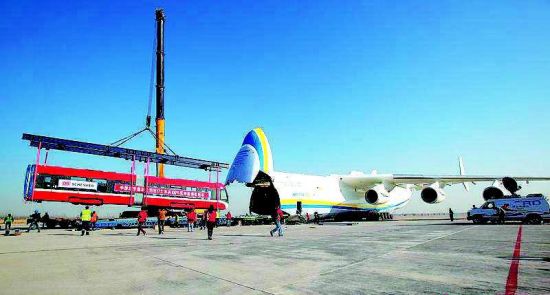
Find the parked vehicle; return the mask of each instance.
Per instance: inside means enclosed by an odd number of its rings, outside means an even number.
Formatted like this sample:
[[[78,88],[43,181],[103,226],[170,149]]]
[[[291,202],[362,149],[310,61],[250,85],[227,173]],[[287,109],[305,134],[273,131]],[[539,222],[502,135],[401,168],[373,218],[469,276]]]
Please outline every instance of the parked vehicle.
[[[497,222],[499,218],[499,212],[500,208],[506,208],[504,216],[504,221],[520,221],[529,224],[539,224],[545,221],[550,221],[550,207],[547,199],[541,194],[532,194],[524,197],[518,196],[511,196],[506,198],[496,199],[489,199],[479,208],[473,208],[467,212],[467,219],[472,221],[477,224],[481,224],[489,222]]]

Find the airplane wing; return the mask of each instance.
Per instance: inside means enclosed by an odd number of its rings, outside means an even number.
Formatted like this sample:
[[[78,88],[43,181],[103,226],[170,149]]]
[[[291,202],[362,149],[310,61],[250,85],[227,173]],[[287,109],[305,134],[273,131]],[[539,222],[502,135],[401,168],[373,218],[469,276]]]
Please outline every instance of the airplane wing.
[[[393,179],[396,184],[404,183],[417,184],[427,184],[431,183],[438,182],[445,184],[467,183],[469,182],[473,183],[477,182],[490,181],[496,181],[501,180],[507,177],[515,179],[517,181],[546,181],[550,180],[550,177],[517,176],[502,176],[468,175],[404,175],[394,175]]]
[[[438,183],[441,188],[448,185],[462,183],[468,192],[468,183],[485,182],[491,181],[495,183],[501,182],[507,188],[514,190],[518,189],[516,181],[545,181],[549,181],[550,177],[528,176],[508,176],[486,175],[465,175],[464,166],[462,157],[458,157],[459,175],[426,175],[404,174],[377,174],[374,170],[372,174],[355,173],[345,176],[341,176],[340,179],[343,183],[357,189],[368,190],[379,184],[383,184],[390,187],[411,185],[417,189],[420,189],[428,185]]]
[[[408,184],[420,187],[438,182],[442,186],[463,183],[472,183],[488,181],[500,181],[505,178],[511,178],[517,181],[550,181],[550,177],[524,176],[513,176],[479,175],[425,175],[403,174],[389,174],[371,175],[366,174],[362,175],[357,175],[341,176],[340,179],[343,183],[357,189],[362,189],[367,190],[379,184],[385,183],[386,184],[398,186]]]

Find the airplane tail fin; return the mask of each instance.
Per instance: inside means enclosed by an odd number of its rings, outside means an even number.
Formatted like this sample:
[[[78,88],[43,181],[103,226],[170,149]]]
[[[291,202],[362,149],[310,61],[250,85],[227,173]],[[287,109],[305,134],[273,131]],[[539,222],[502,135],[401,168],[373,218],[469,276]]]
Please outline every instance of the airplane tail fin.
[[[264,131],[260,128],[256,128],[247,133],[239,150],[229,170],[226,180],[226,184],[229,184],[233,182],[252,183],[260,171],[268,174],[273,171],[273,160],[270,146]]]
[[[460,175],[466,175],[465,173],[463,159],[460,155],[458,159],[459,161],[459,171]],[[462,182],[464,183],[462,183],[466,191],[469,191],[469,188],[468,183]]]

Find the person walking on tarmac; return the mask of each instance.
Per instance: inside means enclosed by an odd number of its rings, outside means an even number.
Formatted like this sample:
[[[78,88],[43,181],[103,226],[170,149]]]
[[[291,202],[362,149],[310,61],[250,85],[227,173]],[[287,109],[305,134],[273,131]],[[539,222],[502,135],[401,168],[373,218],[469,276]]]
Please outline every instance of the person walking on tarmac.
[[[207,211],[204,211],[202,215],[201,214],[200,226],[200,230],[204,230],[206,228],[207,218]]]
[[[454,220],[454,213],[450,207],[449,209],[449,213],[450,221],[453,222]]]
[[[226,215],[226,223],[228,224],[225,224],[229,227],[231,226],[232,220],[232,215],[230,211],[228,211]]]
[[[82,225],[81,232],[81,236],[84,236],[84,234],[89,235],[91,219],[92,217],[92,212],[89,208],[89,206],[85,206],[85,209],[81,211],[80,215],[81,221],[81,227]]]
[[[272,216],[275,222],[275,228],[270,231],[270,235],[273,237],[274,232],[278,232],[278,236],[283,236],[283,228],[281,224],[283,217],[283,212],[280,208],[280,206],[277,206],[273,215],[274,216]]]
[[[49,222],[50,218],[48,212],[44,212],[46,213],[42,216],[41,220],[42,224],[42,227],[43,229],[47,227],[47,225]]]
[[[29,231],[32,230],[33,227],[36,227],[37,231],[40,232],[40,227],[38,224],[38,223],[40,220],[40,214],[38,210],[35,210],[33,214],[30,215],[30,222],[27,232],[31,232]]]
[[[98,215],[95,210],[94,212],[93,210],[91,217],[91,230],[94,231],[95,231],[96,227],[96,224],[98,219]]]
[[[194,225],[196,221],[196,212],[193,210],[195,209],[190,209],[190,210],[187,214],[187,220],[188,232],[194,232]]]
[[[14,219],[11,214],[9,214],[4,218],[5,230],[5,235],[8,236],[9,236],[12,224],[14,220]]]
[[[318,212],[316,210],[314,213],[314,222],[315,224],[319,224],[320,223],[319,216]]]
[[[143,228],[147,219],[148,215],[145,207],[142,207],[140,212],[138,214],[138,229],[137,236],[139,236],[141,232],[144,235],[146,235],[146,233],[144,229]]]
[[[175,220],[174,226],[175,228],[179,228],[179,214],[177,211],[174,216],[174,220]]]
[[[159,235],[162,234],[164,234],[164,228],[166,217],[166,213],[168,212],[164,209],[159,209],[158,214],[158,221],[157,226],[158,224]]]
[[[213,230],[216,224],[216,221],[217,213],[214,209],[213,205],[210,205],[210,206],[207,212],[206,213],[207,217],[206,219],[207,223],[208,239],[208,240],[212,240]]]
[[[509,204],[504,204],[502,207],[498,208],[498,223],[503,224],[505,223],[505,216],[507,211],[510,211]]]

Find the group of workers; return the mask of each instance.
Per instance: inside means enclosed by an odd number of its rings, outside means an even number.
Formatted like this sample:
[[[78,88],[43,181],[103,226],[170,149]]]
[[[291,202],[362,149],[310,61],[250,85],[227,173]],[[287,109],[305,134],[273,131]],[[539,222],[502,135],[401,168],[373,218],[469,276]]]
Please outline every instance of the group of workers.
[[[41,228],[46,228],[51,220],[47,211],[42,216],[38,210],[35,210],[29,217],[27,220],[28,227],[27,228],[27,232],[29,232],[36,229],[39,233],[41,230]],[[80,214],[80,218],[82,222],[82,235],[89,235],[89,230],[95,230],[96,224],[98,220],[98,214],[94,211],[89,210],[89,206],[86,206],[84,210],[82,210]],[[4,219],[5,229],[5,235],[9,235],[14,222],[14,218],[12,214],[8,214]],[[39,223],[43,223],[41,227]]]
[[[314,218],[313,222],[316,224],[320,224],[320,217],[317,211],[315,211],[314,214]],[[310,223],[311,221],[310,215],[307,211],[305,217],[306,223]]]
[[[81,221],[81,236],[88,235],[89,235],[90,230],[95,230],[96,226],[96,222],[98,221],[98,215],[96,212],[89,209],[89,206],[85,206],[85,209],[81,211],[80,215]]]
[[[208,210],[203,213],[200,225],[202,230],[206,226],[208,234],[208,239],[212,241],[213,231],[217,221],[217,212],[212,205]],[[138,225],[137,237],[141,234],[146,235],[145,228],[148,216],[148,211],[146,207],[142,207],[137,217]],[[162,208],[158,210],[157,220],[158,234],[164,234],[164,229],[166,222],[168,210]],[[186,212],[187,220],[187,228],[188,232],[194,232],[195,224],[197,221],[197,214],[194,209],[191,209]],[[230,226],[232,221],[232,216],[230,212],[226,213],[227,226]],[[178,227],[179,223],[178,213],[175,216],[175,226]]]
[[[80,212],[81,230],[81,236],[90,235],[90,231],[95,230],[98,219],[98,215],[96,211],[92,211],[89,206],[87,206]],[[214,228],[217,226],[217,212],[212,205],[202,215],[200,223],[201,229],[206,228],[208,240],[212,240]],[[27,232],[35,228],[40,232],[40,227],[38,222],[42,220],[44,228],[49,220],[49,216],[47,212],[41,217],[39,211],[35,210],[33,214],[31,214],[28,222],[29,224]],[[277,205],[272,216],[276,227],[269,232],[272,237],[277,232],[279,236],[283,236],[283,226],[282,226],[284,215],[282,210]],[[148,216],[148,212],[146,207],[142,207],[137,216],[138,227],[137,236],[141,234],[146,235],[145,228]],[[158,209],[157,222],[158,230],[159,234],[164,234],[164,228],[166,221],[168,211],[164,208]],[[194,209],[186,211],[187,221],[187,226],[188,232],[194,232],[195,224],[197,221],[197,214]],[[9,213],[4,219],[6,230],[8,236],[15,218]],[[230,211],[226,213],[226,225],[230,227],[233,219]],[[178,214],[175,217],[175,225],[178,226]]]

